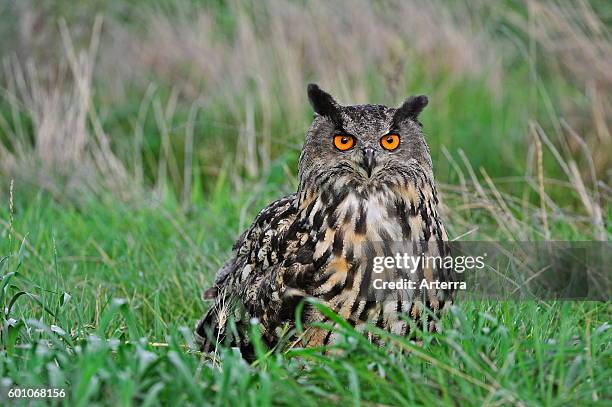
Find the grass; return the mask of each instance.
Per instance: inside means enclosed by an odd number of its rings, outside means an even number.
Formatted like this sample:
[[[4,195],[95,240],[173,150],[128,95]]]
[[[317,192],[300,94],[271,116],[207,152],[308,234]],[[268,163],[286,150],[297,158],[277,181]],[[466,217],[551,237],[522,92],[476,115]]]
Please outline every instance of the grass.
[[[12,247],[8,245],[8,224],[4,223],[1,306],[5,309],[0,365],[1,387],[65,387],[69,405],[192,404],[252,405],[291,404],[297,400],[306,405],[348,403],[354,405],[381,405],[442,404],[586,405],[612,398],[610,303],[561,302],[474,302],[458,304],[444,319],[445,334],[419,333],[420,346],[403,338],[389,336],[390,346],[378,349],[349,327],[338,328],[345,336],[336,353],[299,349],[275,352],[260,351],[258,360],[250,366],[230,350],[222,350],[216,363],[192,350],[191,327],[204,309],[198,294],[212,276],[211,271],[221,263],[240,220],[241,209],[229,195],[219,194],[220,203],[194,206],[188,215],[179,216],[174,203],[147,202],[137,205],[91,200],[76,208],[49,199],[44,193],[22,196],[18,189],[14,212]],[[268,190],[261,199],[272,197]],[[7,209],[1,219],[9,219]],[[249,206],[247,217],[255,212]]]
[[[249,365],[230,349],[220,349],[216,359],[193,350],[191,329],[206,307],[198,298],[227,256],[233,240],[268,202],[295,189],[298,153],[312,114],[305,97],[305,84],[316,80],[342,102],[399,104],[409,94],[426,93],[431,102],[422,117],[433,160],[449,236],[466,240],[610,240],[611,230],[610,115],[610,56],[609,9],[606,2],[498,2],[494,3],[403,1],[314,3],[275,0],[254,8],[248,0],[225,2],[161,0],[153,4],[103,0],[82,6],[59,0],[38,8],[27,2],[0,4],[2,69],[0,87],[0,405],[9,387],[65,387],[66,399],[44,401],[58,405],[400,405],[607,405],[612,399],[610,302],[460,302],[443,317],[441,334],[417,332],[418,343],[386,334],[388,345],[379,349],[338,320],[343,339],[334,349],[267,350],[257,345],[258,359]],[[11,404],[32,405],[31,400],[9,400]]]

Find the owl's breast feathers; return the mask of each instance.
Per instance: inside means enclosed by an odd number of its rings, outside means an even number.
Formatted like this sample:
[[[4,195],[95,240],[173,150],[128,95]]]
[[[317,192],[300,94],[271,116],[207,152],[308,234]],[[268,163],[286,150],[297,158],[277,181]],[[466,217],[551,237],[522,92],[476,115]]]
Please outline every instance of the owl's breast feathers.
[[[269,345],[274,345],[282,333],[293,326],[296,304],[305,297],[313,297],[324,303],[358,328],[368,322],[400,335],[408,334],[409,324],[403,314],[418,320],[425,307],[435,312],[451,301],[453,293],[447,290],[415,290],[408,298],[390,294],[375,301],[371,295],[371,270],[374,256],[394,256],[392,249],[402,242],[412,242],[409,246],[422,248],[424,255],[443,256],[448,255],[447,237],[437,210],[438,201],[433,181],[423,172],[416,171],[409,177],[398,177],[397,182],[373,184],[365,188],[358,188],[342,178],[320,180],[313,187],[285,197],[269,205],[258,215],[253,224],[236,242],[232,258],[220,269],[213,287],[204,292],[204,298],[213,300],[213,304],[196,328],[196,336],[205,352],[219,341],[249,351],[249,321],[256,317],[262,326],[262,336]],[[450,281],[452,270],[422,267],[414,277],[431,281]],[[334,334],[314,329],[304,340],[306,345],[319,345],[334,342]],[[304,323],[324,322],[325,318],[313,308],[305,307]]]

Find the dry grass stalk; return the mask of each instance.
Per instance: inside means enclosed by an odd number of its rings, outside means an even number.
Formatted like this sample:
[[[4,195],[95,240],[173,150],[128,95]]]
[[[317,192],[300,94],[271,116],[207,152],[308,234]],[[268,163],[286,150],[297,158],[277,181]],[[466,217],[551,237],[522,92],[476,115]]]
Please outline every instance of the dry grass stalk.
[[[59,78],[51,78],[31,60],[22,65],[15,59],[5,59],[5,72],[8,79],[5,99],[11,106],[13,129],[5,124],[4,129],[10,136],[11,147],[2,146],[3,169],[9,174],[19,174],[33,180],[41,186],[55,189],[53,177],[58,176],[65,180],[69,188],[92,187],[100,183],[111,188],[119,188],[125,181],[125,170],[122,163],[111,150],[109,140],[102,127],[96,111],[92,103],[93,72],[103,19],[98,18],[92,30],[91,40],[88,49],[76,52],[66,25],[60,25],[68,69],[58,69],[64,72]],[[24,132],[23,114],[32,121],[33,129],[31,136]]]

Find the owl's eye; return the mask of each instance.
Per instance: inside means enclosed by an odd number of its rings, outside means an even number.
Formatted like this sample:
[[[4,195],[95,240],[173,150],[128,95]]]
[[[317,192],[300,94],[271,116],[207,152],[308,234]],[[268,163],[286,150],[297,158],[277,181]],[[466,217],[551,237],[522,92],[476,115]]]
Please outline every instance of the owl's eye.
[[[353,147],[355,143],[354,137],[353,137],[349,135],[335,135],[334,140],[334,144],[336,148],[342,151],[345,151]]]
[[[380,139],[381,146],[385,149],[391,151],[395,150],[400,144],[400,139],[399,135],[395,134],[387,134]]]

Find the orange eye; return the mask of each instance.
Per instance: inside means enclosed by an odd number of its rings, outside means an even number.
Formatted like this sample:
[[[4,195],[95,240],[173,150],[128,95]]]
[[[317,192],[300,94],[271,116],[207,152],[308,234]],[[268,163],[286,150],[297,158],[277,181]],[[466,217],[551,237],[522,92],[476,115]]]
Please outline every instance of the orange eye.
[[[391,151],[397,149],[400,143],[400,139],[399,135],[395,134],[387,134],[380,139],[381,146],[387,150]]]
[[[345,151],[353,147],[355,143],[354,137],[353,137],[349,135],[336,135],[334,138],[334,143],[335,147],[342,151]]]

